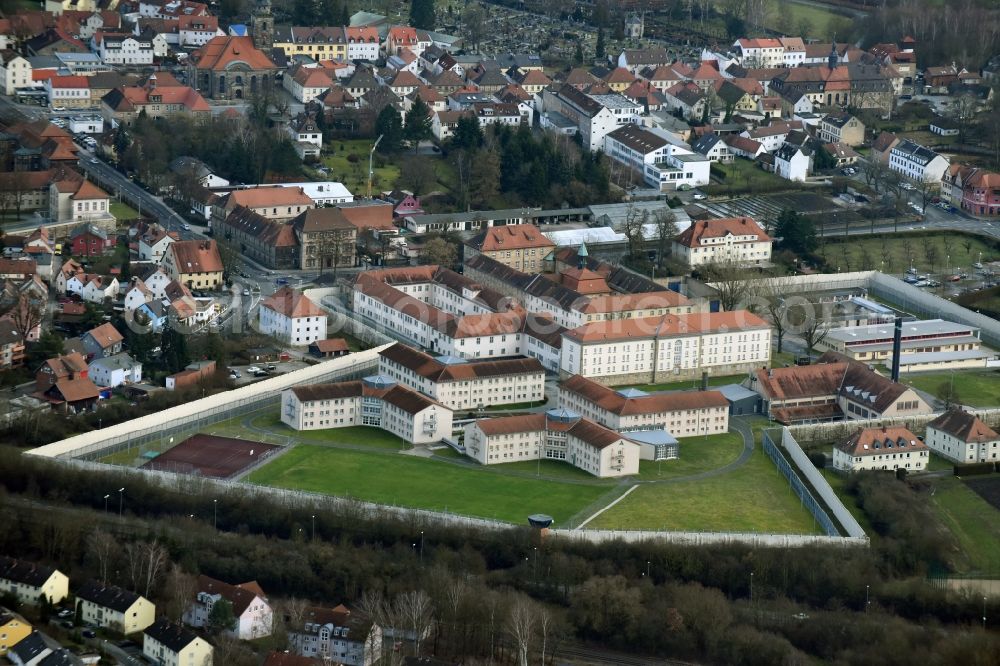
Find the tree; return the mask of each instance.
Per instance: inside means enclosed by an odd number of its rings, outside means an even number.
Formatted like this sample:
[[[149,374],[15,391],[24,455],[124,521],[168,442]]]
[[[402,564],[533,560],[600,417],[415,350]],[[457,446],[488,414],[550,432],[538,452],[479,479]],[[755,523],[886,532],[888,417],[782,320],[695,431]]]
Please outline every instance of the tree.
[[[309,26],[316,25],[318,10],[316,0],[293,0],[292,5],[292,16],[295,25],[304,26]]]
[[[953,377],[951,380],[942,382],[938,387],[935,393],[936,397],[943,401],[946,411],[956,405],[961,405],[961,399],[955,388]]]
[[[120,544],[114,536],[107,532],[98,528],[91,532],[87,539],[87,552],[96,562],[98,580],[105,584],[109,583],[109,575],[111,564],[120,552]]]
[[[676,221],[676,215],[668,209],[665,208],[654,211],[652,216],[652,220],[657,232],[657,239],[656,243],[657,255],[657,267],[661,269],[663,268],[665,260],[669,256],[673,240],[679,233]]]
[[[49,330],[43,331],[38,340],[29,348],[29,355],[32,365],[37,365],[46,360],[52,358],[62,355],[64,352],[64,338],[56,332]]]
[[[443,238],[439,237],[428,240],[425,244],[421,256],[423,263],[448,267],[454,266],[457,260],[458,252],[457,247]]]
[[[378,152],[385,154],[392,154],[398,152],[404,135],[402,121],[399,112],[393,105],[389,104],[380,111],[375,122],[374,131],[376,136],[383,136],[378,146]]]
[[[432,121],[430,110],[426,103],[420,96],[416,96],[409,111],[407,111],[405,118],[404,133],[405,137],[413,144],[415,153],[419,146],[419,142],[432,136],[432,129],[431,125]]]
[[[155,540],[150,542],[131,542],[125,546],[126,565],[131,589],[149,598],[166,569],[170,561],[168,552],[162,544]]]
[[[812,352],[817,344],[825,339],[831,327],[831,322],[819,312],[814,304],[804,300],[800,300],[787,306],[785,314],[788,329],[800,335],[806,344],[807,351]]]
[[[231,602],[220,597],[213,605],[207,619],[206,628],[210,634],[216,635],[233,630],[236,620]]]
[[[417,197],[428,194],[436,182],[436,174],[432,164],[423,156],[413,156],[400,161],[400,175],[396,182],[397,187],[408,189]]]
[[[598,29],[595,50],[595,58],[601,60],[607,57],[604,28],[602,27]]]
[[[436,24],[434,0],[412,0],[410,11],[410,25],[416,28],[426,30],[433,30]]]
[[[925,211],[930,201],[940,190],[941,182],[939,181],[934,181],[931,177],[926,177],[918,183],[918,188],[921,198],[921,206]],[[950,238],[948,235],[946,238]]]
[[[889,172],[887,165],[876,157],[872,155],[869,159],[865,160],[862,167],[862,171],[866,184],[874,190],[876,195],[879,194]]]
[[[486,19],[486,13],[482,7],[476,4],[471,4],[465,9],[462,15],[462,21],[464,25],[464,34],[467,42],[473,46],[474,51],[478,53],[480,43],[487,32]]]
[[[512,640],[516,651],[518,666],[528,666],[529,651],[534,632],[535,620],[535,614],[530,599],[525,595],[519,594],[511,605],[506,623],[506,629]]]
[[[173,564],[167,574],[164,589],[166,597],[166,602],[160,606],[170,620],[177,623],[181,622],[184,614],[194,599],[198,591],[197,580],[193,575],[185,573],[178,565]]]
[[[426,634],[433,620],[433,610],[430,598],[422,589],[399,594],[395,599],[394,610],[397,617],[401,618],[408,630],[412,632],[414,643],[414,653],[419,655],[421,642]]]
[[[745,301],[750,293],[752,282],[752,273],[748,268],[732,260],[727,260],[720,262],[714,262],[703,267],[701,271],[706,281],[712,284],[718,294],[720,307],[725,311],[731,311],[737,309],[739,305]]]
[[[628,258],[633,261],[637,261],[645,258],[645,237],[643,231],[643,225],[647,223],[649,215],[647,210],[641,211],[633,205],[629,205],[620,231],[625,235]]]
[[[796,27],[796,34],[800,35],[804,39],[812,35],[813,29],[812,22],[804,15],[799,18]]]
[[[574,61],[575,64],[580,65],[583,63],[585,58],[583,50],[582,43],[578,41],[575,46]]]
[[[44,313],[40,305],[36,303],[25,294],[21,294],[16,302],[8,311],[7,315],[14,329],[22,341],[27,341],[31,333],[40,325]]]
[[[832,169],[836,167],[836,160],[823,144],[816,147],[814,158],[815,169],[822,170]]]
[[[768,315],[775,338],[778,353],[783,352],[783,340],[788,325],[787,316],[787,299],[790,294],[792,285],[784,281],[772,280],[762,282],[759,288],[755,289],[755,294],[762,302],[764,312]]]
[[[333,229],[318,233],[316,240],[312,245],[315,250],[315,256],[321,275],[325,268],[332,268],[335,277],[338,273],[339,269],[346,258],[354,256],[353,247],[355,240],[355,233],[352,227],[351,229]]]
[[[814,224],[810,218],[790,209],[784,209],[778,218],[775,229],[776,235],[781,238],[780,246],[803,256],[808,256],[815,251],[817,243],[816,233]]]
[[[499,185],[501,172],[500,167],[500,159],[495,151],[486,149],[478,152],[473,158],[470,170],[470,181],[469,186],[471,204],[478,209],[489,209],[499,195]]]
[[[483,143],[483,132],[477,117],[474,115],[468,114],[460,117],[456,124],[454,133],[451,139],[451,148],[456,149],[474,151],[481,147]]]
[[[186,341],[186,336],[175,330],[170,326],[166,326],[161,335],[161,356],[162,362],[166,369],[171,373],[175,373],[184,369],[190,362],[190,358]]]

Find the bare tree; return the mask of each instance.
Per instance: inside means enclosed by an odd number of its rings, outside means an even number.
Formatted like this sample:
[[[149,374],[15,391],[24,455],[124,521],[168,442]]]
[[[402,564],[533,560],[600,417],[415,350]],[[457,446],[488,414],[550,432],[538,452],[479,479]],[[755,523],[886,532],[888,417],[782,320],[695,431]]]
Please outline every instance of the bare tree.
[[[830,321],[823,317],[811,303],[803,302],[791,305],[787,310],[787,316],[790,326],[801,335],[806,344],[806,348],[808,352],[814,351],[815,346],[824,340],[829,332],[831,327]]]
[[[528,666],[528,656],[534,632],[535,618],[534,610],[530,601],[525,595],[519,593],[511,605],[505,625],[507,631],[514,643],[517,653],[518,666]]]
[[[667,208],[654,211],[652,218],[657,234],[656,248],[657,252],[657,267],[661,269],[663,268],[666,258],[670,253],[673,239],[678,235],[678,227],[676,221],[676,215]]]
[[[325,268],[332,268],[335,276],[338,274],[338,270],[345,260],[354,256],[353,248],[355,237],[353,229],[332,229],[315,233],[316,237],[315,241],[310,244],[321,274]]]
[[[109,533],[97,528],[87,537],[87,552],[96,560],[98,572],[98,579],[105,584],[109,583],[109,574],[111,563],[118,553],[120,548],[118,541]]]
[[[166,598],[163,609],[168,618],[180,624],[186,611],[193,601],[198,591],[197,579],[192,575],[185,573],[178,565],[173,564],[167,574],[165,584],[165,594]]]
[[[769,318],[777,345],[777,352],[782,353],[784,336],[787,329],[787,297],[790,292],[791,284],[781,280],[768,280],[761,283],[755,294],[763,303],[763,309]]]
[[[15,330],[23,341],[27,341],[30,335],[41,323],[43,316],[42,307],[33,301],[25,294],[21,294],[6,315],[9,319]]]
[[[213,655],[206,658],[205,664],[195,664],[195,666],[208,666],[212,663],[229,666],[255,666],[259,663],[256,654],[242,641],[231,635],[223,633],[213,637]]]
[[[165,547],[156,540],[149,542],[131,542],[126,546],[125,551],[131,588],[135,591],[141,591],[142,595],[148,598],[170,562],[168,553]]]
[[[414,650],[415,654],[419,654],[421,641],[426,634],[433,620],[433,607],[430,598],[422,589],[399,594],[395,599],[396,615],[406,623],[406,627],[413,633]]]
[[[305,600],[297,598],[287,598],[277,603],[275,611],[279,614],[288,636],[288,646],[291,651],[300,654],[303,646],[302,642],[304,637],[303,630],[305,617],[309,606]]]
[[[729,260],[706,265],[701,271],[706,278],[718,292],[721,309],[728,311],[735,310],[747,297],[750,291],[753,280],[750,270],[736,262]]]
[[[940,190],[941,185],[940,181],[935,182],[931,177],[925,177],[919,183],[918,188],[921,198],[921,207],[925,210],[930,201]]]
[[[541,665],[544,666],[546,659],[546,651],[550,634],[552,634],[555,627],[555,620],[551,612],[543,606],[538,608],[537,617],[537,627],[541,635],[540,658]]]
[[[648,222],[649,214],[647,210],[640,211],[633,204],[629,204],[621,229],[626,238],[628,257],[634,261],[642,259],[645,249],[645,237],[643,233],[643,226]]]
[[[874,190],[877,196],[880,192],[889,172],[887,165],[874,156],[872,156],[863,163],[862,170],[866,184]]]

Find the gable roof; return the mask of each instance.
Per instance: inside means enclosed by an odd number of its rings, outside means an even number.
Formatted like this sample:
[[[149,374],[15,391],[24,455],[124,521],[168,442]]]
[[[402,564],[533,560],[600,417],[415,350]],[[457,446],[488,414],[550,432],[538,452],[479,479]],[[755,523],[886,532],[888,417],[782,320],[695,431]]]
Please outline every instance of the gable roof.
[[[284,286],[262,302],[261,306],[290,318],[315,317],[325,317],[327,313],[301,292],[288,286]]]
[[[86,336],[90,336],[102,349],[106,349],[115,345],[123,341],[123,337],[119,331],[109,322],[107,322],[90,330],[85,333]]]
[[[488,228],[468,241],[467,244],[481,252],[489,252],[533,248],[554,248],[555,244],[541,233],[537,226],[529,224],[516,224]]]
[[[173,652],[178,653],[185,649],[186,647],[199,638],[194,632],[179,624],[175,624],[165,619],[160,619],[145,629],[143,633],[147,636],[155,640]]]
[[[927,428],[932,428],[949,434],[967,443],[987,442],[1000,440],[1000,435],[976,416],[959,408],[951,408],[927,424]]]
[[[25,560],[20,560],[0,555],[0,579],[7,580],[33,587],[41,587],[58,570],[49,566]]]
[[[691,225],[677,237],[676,242],[687,247],[697,247],[705,245],[705,239],[721,238],[728,235],[739,236],[756,235],[756,240],[750,242],[766,242],[772,240],[752,218],[743,217],[741,218],[724,218],[692,221]]]
[[[627,395],[593,381],[581,375],[573,375],[561,383],[560,389],[574,393],[605,410],[622,416],[644,414],[652,414],[699,409],[728,407],[728,401],[720,391],[698,391],[672,392],[648,394],[640,391],[631,395]]]
[[[255,581],[234,585],[200,574],[197,581],[197,592],[203,592],[212,595],[219,595],[231,603],[234,615],[238,617],[243,614],[256,597],[264,599],[264,595],[259,585]]]
[[[98,582],[91,580],[84,583],[76,592],[76,597],[93,603],[99,606],[112,609],[118,612],[124,612],[131,608],[142,597],[136,593],[113,585],[104,585]]]
[[[168,246],[167,252],[174,257],[174,264],[179,274],[220,272],[224,270],[222,261],[215,239],[205,240],[176,241]]]
[[[837,445],[838,449],[853,457],[860,457],[874,455],[884,455],[888,453],[894,453],[896,449],[902,449],[906,451],[916,451],[927,450],[927,446],[918,437],[905,427],[899,426],[885,426],[880,428],[870,428],[860,429],[845,440]]]
[[[544,373],[544,368],[536,358],[516,358],[477,360],[471,359],[458,363],[447,363],[401,343],[397,343],[380,352],[379,356],[407,368],[419,376],[434,382],[465,381],[490,377],[499,377],[517,374]]]
[[[222,36],[216,36],[192,54],[192,59],[197,69],[203,70],[207,69],[221,71],[236,63],[244,63],[253,70],[273,70],[277,69],[276,65],[261,51],[254,46],[252,38],[248,37]]]

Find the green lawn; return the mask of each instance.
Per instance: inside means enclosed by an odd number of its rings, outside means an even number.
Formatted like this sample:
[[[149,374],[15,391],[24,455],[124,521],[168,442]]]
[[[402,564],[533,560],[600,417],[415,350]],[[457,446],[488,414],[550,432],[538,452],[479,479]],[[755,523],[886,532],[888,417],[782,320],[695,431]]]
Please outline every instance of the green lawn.
[[[382,503],[437,510],[445,510],[459,514],[497,519],[524,524],[528,515],[539,511],[552,515],[559,524],[609,491],[607,485],[567,483],[518,477],[444,462],[395,454],[357,452],[310,445],[300,445],[248,476],[250,483],[310,491]]]
[[[498,404],[486,406],[484,411],[511,411],[531,409],[545,404],[545,401],[532,401],[534,402],[529,402],[505,404]]]
[[[821,245],[820,253],[833,268],[839,267],[842,272],[862,270],[881,270],[887,273],[903,273],[912,265],[922,273],[942,273],[963,269],[971,274],[971,264],[981,259],[985,262],[1000,258],[1000,253],[977,237],[949,232],[923,235],[905,234],[884,234],[880,236],[853,237],[847,242],[831,238]]]
[[[690,475],[722,467],[736,460],[743,449],[742,437],[737,433],[730,432],[706,437],[691,437],[680,439],[679,459],[660,462],[640,461],[640,472],[637,478],[649,480],[667,479]]]
[[[959,370],[955,372],[953,377],[951,372],[943,371],[939,372],[919,373],[902,375],[901,382],[921,390],[936,396],[943,384],[950,384],[954,378],[954,389],[959,402],[975,407],[995,407],[1000,406],[1000,374],[996,370]]]
[[[328,143],[329,153],[324,149],[322,161],[332,171],[323,178],[341,182],[353,192],[362,193],[367,189],[368,165],[369,156],[373,141],[359,139],[357,140],[335,140]],[[389,190],[394,187],[400,172],[399,168],[386,160],[383,165],[374,167],[373,184],[373,191]],[[376,164],[380,158],[375,156]]]
[[[681,390],[696,389],[701,385],[701,378],[695,378],[681,381],[641,385],[621,385],[613,387],[617,389],[624,388],[635,388],[647,392]],[[742,374],[736,375],[714,376],[708,376],[708,387],[715,387],[734,383],[738,384],[746,379],[746,375]]]
[[[110,212],[119,221],[126,221],[138,218],[139,214],[136,210],[124,203],[115,201],[110,204]]]
[[[738,158],[727,164],[713,164],[713,176],[718,168],[727,175],[721,182],[698,188],[710,195],[731,196],[748,193],[757,194],[772,191],[782,191],[794,189],[794,185],[774,174],[763,171],[753,162],[742,158]]]
[[[848,17],[833,12],[823,7],[797,3],[793,0],[782,3],[772,0],[771,5],[771,10],[768,15],[767,26],[778,33],[783,32],[805,38],[828,39],[830,34],[829,27],[831,21],[851,21]],[[811,30],[803,34],[799,31],[804,21],[808,21]]]
[[[653,529],[707,531],[751,531],[781,533],[821,534],[812,517],[791,491],[789,485],[766,455],[758,449],[747,464],[733,472],[705,480],[641,486],[621,502],[588,523],[588,527],[610,529]]]
[[[847,476],[829,469],[825,469],[821,472],[833,490],[866,533],[871,534],[873,530],[870,520],[867,515],[857,504],[854,497],[849,494],[846,490]]]
[[[511,472],[520,475],[539,475],[556,479],[564,479],[588,482],[598,484],[602,483],[610,487],[617,483],[617,479],[608,479],[602,480],[579,468],[565,462],[541,459],[541,460],[512,462],[503,464],[491,465],[492,469],[499,472]]]
[[[938,480],[935,492],[931,500],[934,509],[943,522],[955,535],[962,549],[963,558],[959,565],[965,569],[961,573],[977,573],[990,576],[1000,575],[1000,512],[955,477],[946,477]]]

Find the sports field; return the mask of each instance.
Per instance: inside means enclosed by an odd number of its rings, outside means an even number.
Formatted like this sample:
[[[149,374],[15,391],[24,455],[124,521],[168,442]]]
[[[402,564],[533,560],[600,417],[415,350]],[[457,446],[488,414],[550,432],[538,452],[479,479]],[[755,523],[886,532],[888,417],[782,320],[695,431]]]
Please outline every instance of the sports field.
[[[531,513],[546,513],[554,517],[558,525],[614,489],[615,481],[576,483],[516,476],[468,465],[388,453],[351,451],[313,445],[300,445],[251,474],[247,480],[253,483],[355,498],[380,503],[445,511],[524,524]]]
[[[588,524],[588,528],[619,529],[649,529],[691,531],[735,531],[804,534],[821,534],[812,517],[793,494],[788,484],[765,454],[758,447],[747,464],[735,470],[712,478],[664,484],[643,485],[623,500]]]

